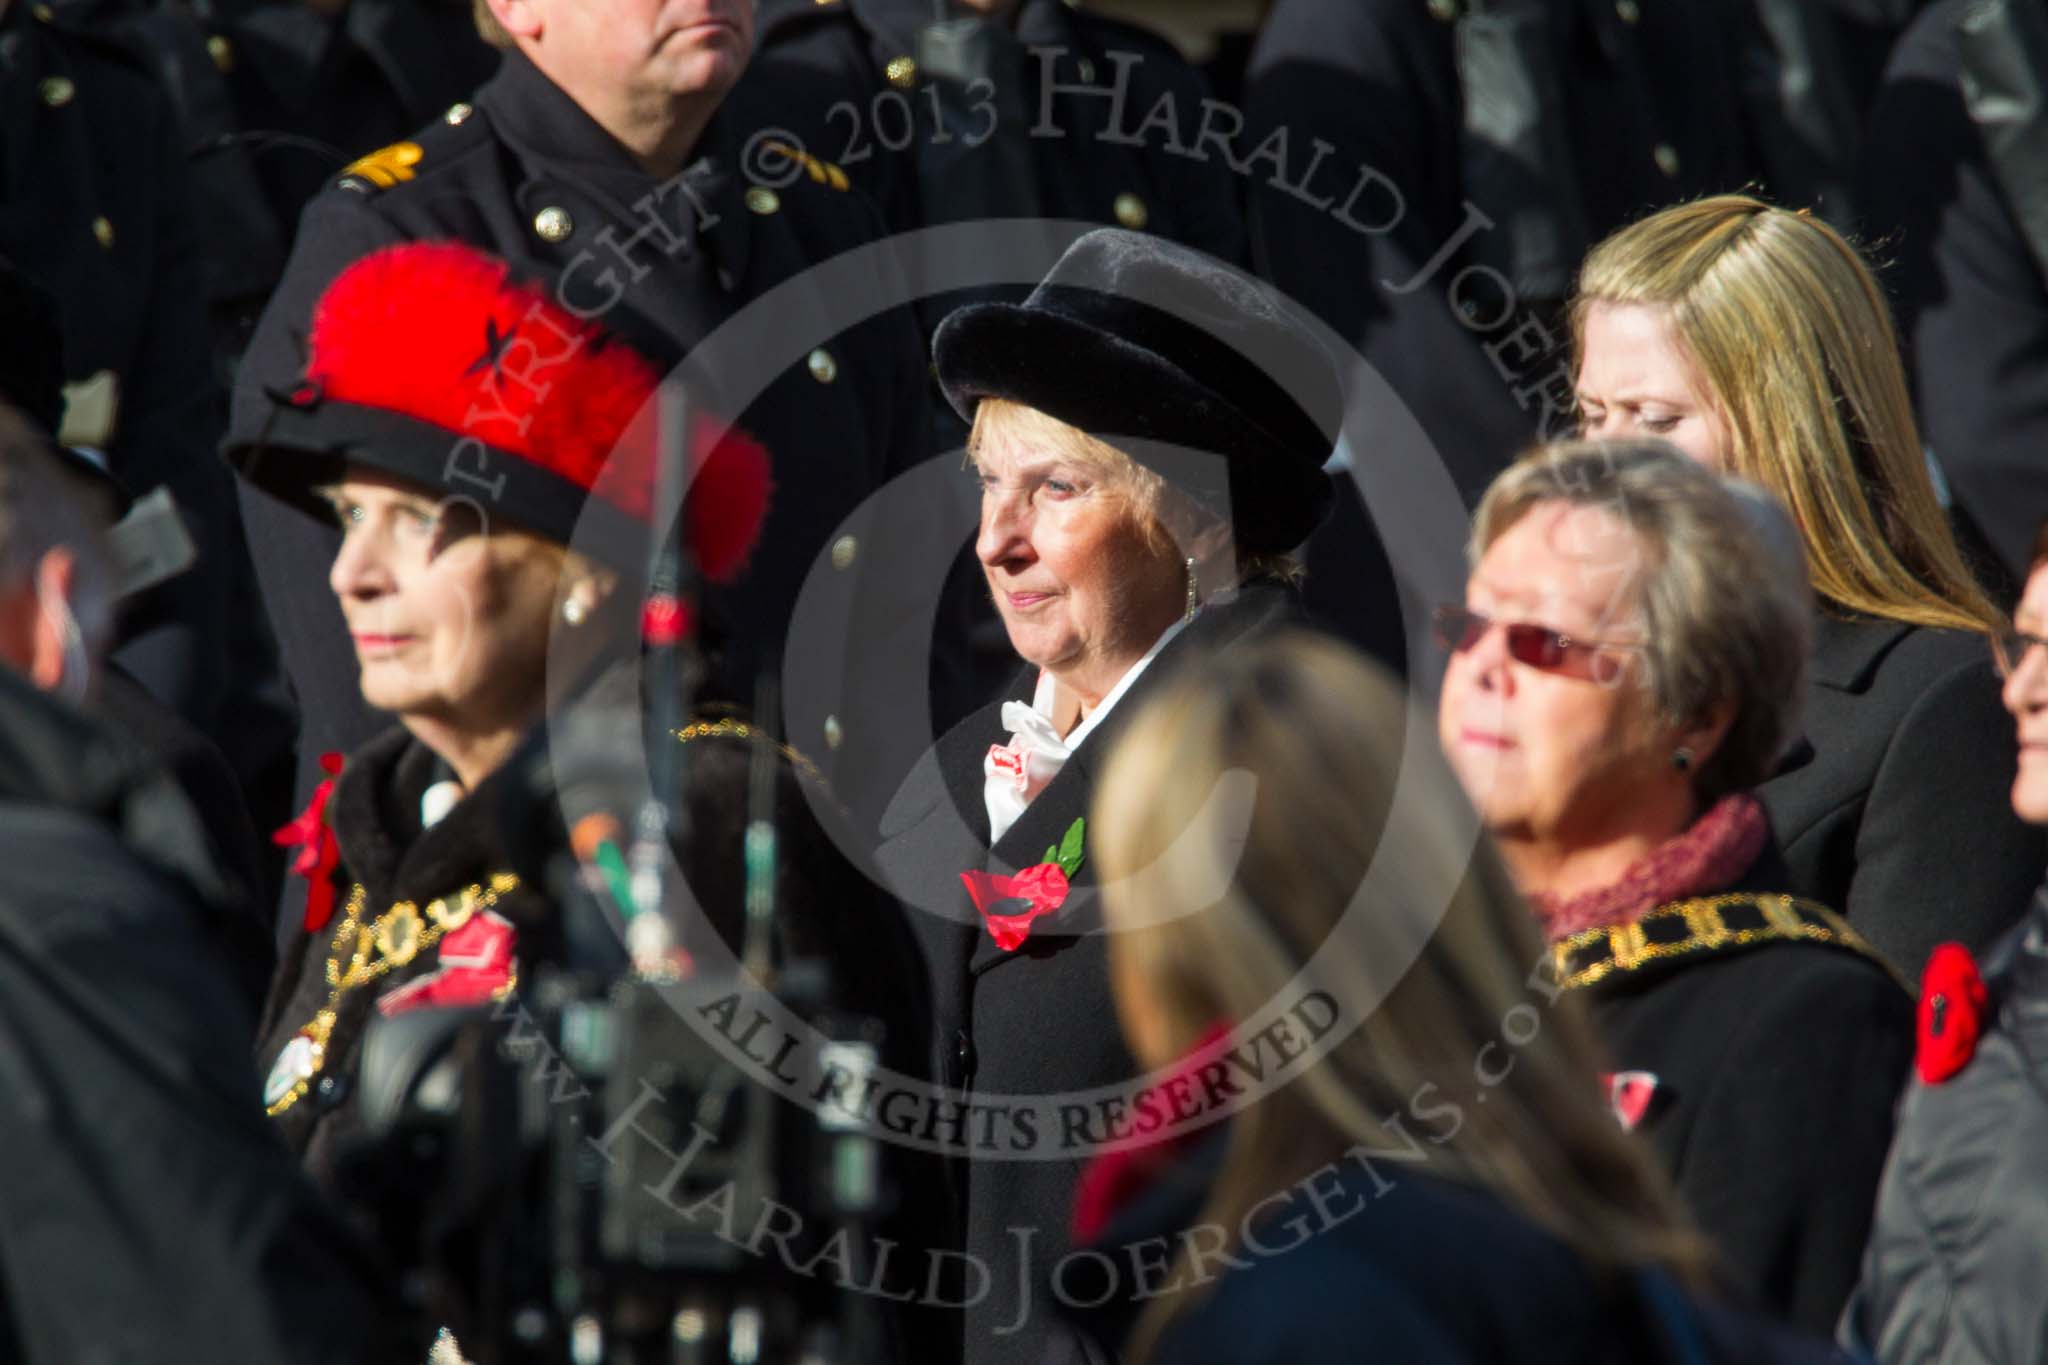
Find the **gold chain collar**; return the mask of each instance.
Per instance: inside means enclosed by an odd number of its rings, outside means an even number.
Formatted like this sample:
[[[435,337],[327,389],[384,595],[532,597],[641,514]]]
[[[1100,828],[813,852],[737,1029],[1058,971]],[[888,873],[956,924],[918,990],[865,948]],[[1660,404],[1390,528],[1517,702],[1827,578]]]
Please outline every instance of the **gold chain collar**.
[[[422,910],[413,901],[399,901],[367,924],[362,921],[368,893],[360,883],[352,888],[324,970],[330,993],[325,1005],[301,1028],[280,1054],[266,1086],[266,1114],[275,1117],[293,1106],[308,1092],[327,1060],[327,1047],[338,1018],[340,1001],[349,993],[411,963],[478,914],[493,910],[501,896],[511,893],[521,884],[515,875],[501,872],[450,896],[432,900]]]

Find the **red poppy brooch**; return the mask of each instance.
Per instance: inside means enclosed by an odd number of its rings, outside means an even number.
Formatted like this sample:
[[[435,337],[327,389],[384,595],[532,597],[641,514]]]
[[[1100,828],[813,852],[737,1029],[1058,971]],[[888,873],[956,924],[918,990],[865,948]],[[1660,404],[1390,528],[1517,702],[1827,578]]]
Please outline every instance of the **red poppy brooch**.
[[[327,819],[327,807],[343,764],[342,754],[331,752],[320,755],[319,766],[330,775],[316,786],[305,809],[294,819],[272,834],[276,845],[298,848],[289,871],[309,880],[303,923],[306,932],[319,933],[331,919],[335,897],[333,873],[339,862],[338,842]]]
[[[1049,847],[1043,862],[1013,874],[993,874],[975,869],[961,873],[961,881],[999,948],[1007,952],[1017,950],[1026,940],[1036,919],[1058,910],[1068,897],[1071,880],[1084,861],[1084,819],[1075,819],[1058,845]],[[1016,902],[1024,902],[1023,909],[997,913]]]
[[[1962,944],[1951,942],[1936,946],[1924,970],[1917,1022],[1916,1069],[1921,1080],[1928,1085],[1941,1084],[1962,1070],[1972,1057],[1983,1028],[1983,1020],[1989,1001],[1988,991],[1972,955]]]

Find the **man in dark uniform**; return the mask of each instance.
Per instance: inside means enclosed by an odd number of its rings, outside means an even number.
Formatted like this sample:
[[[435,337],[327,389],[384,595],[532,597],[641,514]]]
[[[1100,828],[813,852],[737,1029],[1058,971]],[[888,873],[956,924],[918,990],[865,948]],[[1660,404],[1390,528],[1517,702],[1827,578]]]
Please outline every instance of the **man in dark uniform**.
[[[1147,231],[1241,264],[1245,240],[1236,187],[1227,167],[1171,152],[1194,135],[1210,92],[1202,76],[1170,43],[1140,28],[1049,0],[762,0],[761,65],[805,74],[809,99],[786,112],[786,123],[811,153],[834,163],[881,203],[896,230],[984,219],[1031,217],[1077,221]],[[960,300],[927,302],[928,331]]]
[[[159,0],[52,0],[60,21],[118,40],[157,75],[182,127],[213,327],[216,370],[225,392],[263,306],[279,279],[303,203],[355,158],[396,140],[477,87],[495,68],[497,54],[476,35],[467,0],[288,0],[190,5]]]
[[[767,387],[758,399],[733,375],[699,376],[695,348],[731,317],[814,264],[879,238],[873,207],[838,184],[804,175],[779,190],[744,183],[735,162],[765,119],[730,93],[751,50],[752,6],[744,0],[707,0],[678,11],[641,0],[490,0],[490,17],[509,46],[497,77],[412,139],[366,157],[308,206],[289,268],[243,364],[230,443],[260,447],[271,394],[298,382],[311,304],[340,270],[382,245],[446,237],[483,246],[666,366],[690,353],[693,378],[729,380],[742,412],[706,396],[703,405],[746,429],[769,449],[777,493],[745,579],[708,599],[727,635],[728,682],[748,697],[757,671],[786,661],[791,680],[832,679],[788,704],[789,742],[815,758],[859,816],[873,816],[922,746],[913,699],[866,680],[907,653],[924,659],[931,635],[909,643],[887,634],[916,615],[909,609],[881,622],[828,609],[830,639],[784,645],[799,594],[814,565],[833,605],[850,600],[893,552],[890,536],[840,524],[872,492],[925,457],[925,366],[909,314],[888,309],[850,328],[817,329],[834,302],[799,284],[775,298],[798,316],[778,316],[749,354],[718,363],[756,365]],[[300,776],[311,787],[314,754],[353,747],[382,727],[357,694],[354,652],[326,578],[337,541],[261,497],[246,497],[254,550],[305,717]],[[518,343],[537,383],[545,381],[546,338]],[[465,470],[487,498],[490,470]]]
[[[989,220],[1035,219],[1119,226],[1168,238],[1241,266],[1248,252],[1237,186],[1227,165],[1184,154],[1201,124],[1210,92],[1202,75],[1170,43],[1146,30],[1053,0],[762,0],[760,52],[752,79],[772,80],[790,92],[775,119],[813,156],[827,160],[878,202],[894,231]],[[962,551],[948,589],[948,617],[972,621],[973,652],[965,672],[935,672],[932,682],[941,729],[993,696],[1017,667],[972,556]],[[927,341],[952,309],[984,298],[1022,300],[1029,282],[969,291],[919,292],[918,315]],[[963,448],[968,430],[945,402],[932,402],[933,444],[939,451]]]
[[[219,393],[209,372],[202,253],[189,216],[183,145],[164,97],[116,43],[76,28],[45,4],[0,0],[0,253],[58,302],[64,349],[65,443],[100,450],[120,483],[138,497],[162,485],[174,496],[200,553],[198,565],[126,606],[116,658],[155,694],[222,749],[260,816],[267,804],[281,820],[289,794],[279,764],[289,765],[292,718],[245,554],[232,482],[212,452],[219,433]]]
[[[1470,501],[1521,447],[1540,435],[1565,435],[1576,420],[1561,307],[1588,247],[1643,212],[1704,193],[1739,187],[1750,174],[1725,4],[1623,0],[1278,0],[1264,27],[1248,72],[1247,129],[1234,145],[1247,179],[1255,268],[1349,340],[1407,406]],[[1387,596],[1367,600],[1353,585],[1384,579],[1385,561],[1355,489],[1348,487],[1309,551],[1308,602],[1363,647],[1398,669],[1406,652]]]
[[[2048,17],[2037,3],[1940,1],[1923,12],[1897,47],[1874,110],[1861,185],[1868,234],[1892,260],[1883,277],[1894,304],[1927,444],[1952,493],[1959,530],[1977,552],[1977,566],[2010,606],[2020,586],[2003,567],[2030,563],[2034,536],[2048,509],[2048,105]]]

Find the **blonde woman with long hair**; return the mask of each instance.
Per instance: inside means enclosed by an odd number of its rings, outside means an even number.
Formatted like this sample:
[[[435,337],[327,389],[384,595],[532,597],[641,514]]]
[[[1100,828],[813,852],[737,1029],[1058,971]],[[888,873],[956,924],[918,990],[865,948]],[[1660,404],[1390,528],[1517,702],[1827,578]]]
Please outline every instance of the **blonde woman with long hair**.
[[[1343,644],[1297,631],[1221,658],[1150,702],[1111,755],[1094,807],[1116,1009],[1137,1057],[1157,1072],[1180,1063],[1197,1078],[1221,1059],[1238,1090],[1228,1122],[1163,1145],[1100,1158],[1084,1180],[1075,1229],[1123,1272],[1117,1284],[1069,1288],[1085,1304],[1118,1288],[1152,1292],[1131,1308],[1097,1310],[1103,1343],[1141,1361],[1642,1361],[1662,1359],[1669,1315],[1717,1337],[1688,1299],[1711,1291],[1712,1258],[1649,1152],[1626,1137],[1607,1098],[1606,1062],[1579,997],[1559,989],[1533,921],[1454,781],[1391,677]],[[1129,1271],[1147,1244],[1167,1246],[1151,1282]],[[1262,1086],[1232,1057],[1273,1066]]]
[[[1891,321],[1880,288],[1856,250],[1824,221],[1736,194],[1674,206],[1612,235],[1587,257],[1571,311],[1583,434],[1595,438],[1661,436],[1704,464],[1761,485],[1791,511],[1804,543],[1817,609],[1803,729],[1776,775],[1758,788],[1800,893],[1837,907],[1906,972],[1915,975],[1935,943],[1956,938],[1980,948],[2021,912],[2038,876],[2044,841],[2014,817],[2004,798],[2014,772],[1989,644],[2004,622],[1967,564],[1936,495],[1918,435]]]

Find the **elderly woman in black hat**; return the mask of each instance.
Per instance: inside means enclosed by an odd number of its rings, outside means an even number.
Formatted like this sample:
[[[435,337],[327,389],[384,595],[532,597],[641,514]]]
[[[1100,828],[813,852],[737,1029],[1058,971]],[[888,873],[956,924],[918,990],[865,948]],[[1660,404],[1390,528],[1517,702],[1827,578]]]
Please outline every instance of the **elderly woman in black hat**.
[[[560,924],[548,901],[513,870],[537,860],[506,837],[503,811],[550,705],[640,706],[622,661],[636,645],[639,600],[620,586],[645,560],[655,481],[652,398],[660,376],[643,358],[562,309],[540,289],[511,279],[505,263],[462,245],[395,246],[369,255],[331,284],[313,316],[304,382],[280,394],[262,440],[226,452],[255,486],[343,529],[329,581],[356,647],[363,699],[399,723],[351,755],[324,760],[333,776],[278,839],[298,845],[295,870],[309,880],[305,912],[286,945],[261,1028],[267,1107],[317,1177],[331,1178],[339,1141],[354,1126],[353,1075],[367,1022],[420,1006],[478,1004],[509,993],[524,967],[558,953]],[[719,516],[757,526],[765,494],[765,454],[735,433],[701,447],[691,516],[716,488]],[[707,577],[732,566],[705,562]]]
[[[906,781],[884,820],[879,861],[924,941],[937,1026],[935,1065],[955,1102],[1078,1091],[1131,1081],[1141,1070],[1123,1047],[1111,1008],[1085,819],[1098,765],[1140,697],[1174,669],[1298,618],[1292,553],[1321,519],[1332,493],[1322,466],[1334,442],[1311,413],[1335,419],[1338,389],[1331,361],[1274,294],[1192,251],[1133,233],[1103,229],[1078,240],[1024,304],[976,304],[952,314],[934,339],[938,374],[950,402],[973,426],[968,450],[983,490],[977,554],[1022,669],[1007,695],[950,730]],[[1037,1289],[1062,1251],[1077,1176],[1100,1133],[1084,1124],[1074,1132],[970,1134],[972,1170],[956,1162],[963,1250],[993,1281],[965,1310],[966,1360],[1043,1360],[1058,1313]]]

